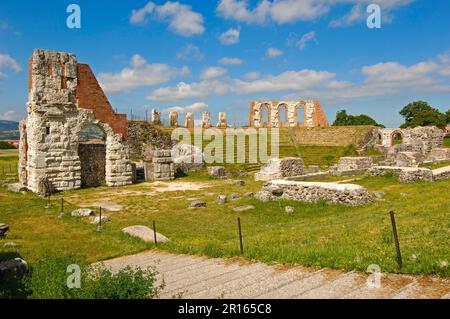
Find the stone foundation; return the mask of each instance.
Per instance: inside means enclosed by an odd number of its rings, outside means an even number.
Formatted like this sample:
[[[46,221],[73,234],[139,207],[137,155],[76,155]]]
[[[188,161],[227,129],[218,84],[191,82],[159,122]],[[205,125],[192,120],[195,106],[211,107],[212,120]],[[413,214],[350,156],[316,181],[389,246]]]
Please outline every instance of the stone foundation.
[[[152,163],[146,163],[144,168],[145,172],[145,180],[157,181],[172,180],[175,178],[175,167],[172,158],[171,154],[171,150],[158,150],[153,152],[153,159]]]
[[[429,169],[425,168],[398,167],[392,166],[375,166],[368,170],[366,174],[369,176],[382,176],[391,173],[396,177],[397,177],[400,182],[404,182],[406,183],[418,181],[426,181],[431,182],[434,180],[433,175],[433,171]]]
[[[256,196],[259,200],[266,201],[276,200],[280,199],[285,200],[292,200],[313,203],[324,201],[330,204],[340,204],[354,206],[367,204],[372,201],[372,196],[367,189],[361,186],[352,184],[321,183],[317,182],[306,182],[279,180],[273,180],[264,186],[261,191],[256,194]]]

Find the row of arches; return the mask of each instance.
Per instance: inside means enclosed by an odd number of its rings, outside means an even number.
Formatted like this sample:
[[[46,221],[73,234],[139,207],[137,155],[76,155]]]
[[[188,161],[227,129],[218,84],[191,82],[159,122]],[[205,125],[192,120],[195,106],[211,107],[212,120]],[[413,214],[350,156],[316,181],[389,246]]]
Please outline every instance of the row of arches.
[[[279,127],[302,126],[305,122],[305,115],[304,106],[300,104],[295,105],[293,114],[290,119],[289,112],[289,105],[285,103],[281,103],[274,109],[271,104],[267,103],[263,103],[259,105],[259,127],[270,127],[274,126]],[[273,111],[276,114],[272,114]]]

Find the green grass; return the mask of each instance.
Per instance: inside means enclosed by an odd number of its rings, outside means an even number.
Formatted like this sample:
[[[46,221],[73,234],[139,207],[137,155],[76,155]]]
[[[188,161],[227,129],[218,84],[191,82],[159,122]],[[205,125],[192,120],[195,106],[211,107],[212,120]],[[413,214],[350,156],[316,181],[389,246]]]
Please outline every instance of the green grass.
[[[420,167],[432,169],[432,170],[448,166],[450,166],[450,161],[446,161],[448,162],[437,163],[435,164],[424,164],[420,165]]]
[[[17,181],[18,177],[17,176],[17,165],[18,159],[13,153],[3,152],[6,151],[10,151],[8,150],[3,150],[1,151],[0,152],[0,180],[5,180],[9,179],[11,182],[16,181]],[[17,149],[16,152],[17,154]]]
[[[444,147],[449,148],[450,148],[450,137],[446,137],[444,140]]]
[[[205,172],[200,172],[171,183],[186,182],[212,185],[200,191],[188,187],[188,191],[157,192],[158,188],[148,182],[120,188],[109,188],[103,187],[70,191],[55,196],[52,208],[45,208],[46,201],[31,194],[13,194],[0,187],[0,221],[11,225],[11,231],[6,241],[13,241],[21,246],[17,249],[6,249],[0,243],[0,252],[20,255],[32,264],[48,251],[64,254],[76,254],[85,257],[90,262],[133,253],[154,247],[120,233],[122,228],[131,225],[151,225],[155,219],[158,231],[171,239],[171,243],[159,245],[159,249],[177,253],[204,255],[212,257],[240,257],[236,218],[241,216],[245,252],[243,258],[266,262],[310,265],[350,270],[366,270],[369,264],[379,264],[382,271],[450,276],[450,268],[443,263],[450,262],[448,243],[450,228],[450,204],[446,194],[450,186],[450,180],[430,183],[401,184],[391,177],[364,178],[355,182],[367,187],[372,191],[382,191],[386,193],[385,198],[361,207],[352,207],[294,202],[275,202],[263,203],[253,198],[245,198],[222,205],[215,204],[215,199],[220,194],[257,192],[263,184],[246,177],[247,187],[231,186],[229,182],[210,179]],[[59,203],[62,196],[73,204],[65,207],[66,212],[71,211],[76,205],[103,200],[123,205],[121,212],[105,212],[111,219],[100,233],[87,220],[69,217],[67,212],[61,219]],[[390,221],[388,213],[391,209],[395,211],[404,263],[403,269],[399,270],[396,261]],[[204,209],[188,209],[189,202],[194,199],[206,200],[208,206]],[[239,213],[233,212],[232,207],[248,204],[255,205],[254,210]],[[296,214],[288,215],[284,211],[286,205],[295,206]],[[411,259],[412,254],[418,256],[417,262]]]

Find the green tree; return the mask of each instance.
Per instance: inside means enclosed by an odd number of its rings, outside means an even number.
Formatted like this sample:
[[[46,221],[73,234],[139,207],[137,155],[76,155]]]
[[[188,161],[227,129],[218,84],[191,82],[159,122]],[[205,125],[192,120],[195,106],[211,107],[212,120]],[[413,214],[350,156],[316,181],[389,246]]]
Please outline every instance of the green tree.
[[[443,114],[437,109],[430,106],[427,102],[423,101],[418,101],[407,104],[400,112],[400,116],[401,114],[405,119],[405,123],[401,125],[401,128],[415,127],[420,126],[435,126],[444,129],[447,123],[448,118],[448,114]]]
[[[346,126],[363,125],[384,126],[379,124],[374,120],[374,119],[367,115],[362,114],[356,116],[347,114],[347,110],[342,110],[337,112],[335,122],[331,125],[336,126]]]
[[[446,116],[446,123],[449,124],[450,124],[450,108],[448,111],[447,109]]]

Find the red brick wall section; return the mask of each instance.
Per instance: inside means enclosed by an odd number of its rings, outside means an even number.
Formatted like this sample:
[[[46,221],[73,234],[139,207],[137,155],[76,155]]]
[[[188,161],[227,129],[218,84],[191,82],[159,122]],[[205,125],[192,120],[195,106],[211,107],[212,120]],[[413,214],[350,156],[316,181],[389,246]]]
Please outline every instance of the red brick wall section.
[[[89,65],[78,63],[77,68],[78,83],[77,94],[77,104],[79,108],[89,109],[93,111],[96,118],[101,122],[109,124],[115,133],[121,133],[125,139],[128,137],[127,124],[127,118],[126,114],[116,114],[99,84]]]

